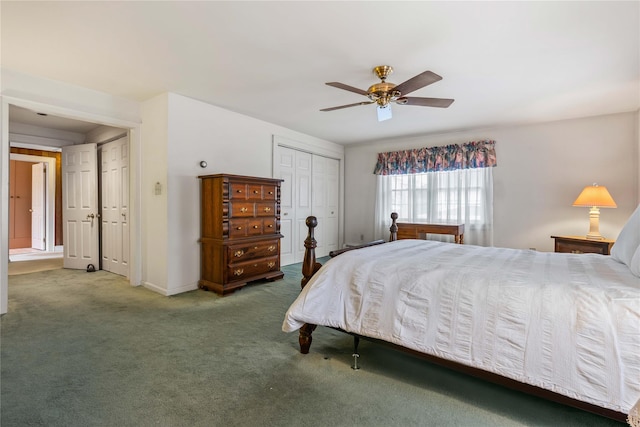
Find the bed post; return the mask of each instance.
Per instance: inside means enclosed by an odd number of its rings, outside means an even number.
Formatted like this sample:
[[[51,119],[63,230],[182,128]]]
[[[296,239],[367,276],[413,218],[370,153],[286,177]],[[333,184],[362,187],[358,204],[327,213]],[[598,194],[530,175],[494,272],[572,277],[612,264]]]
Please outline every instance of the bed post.
[[[396,222],[398,215],[395,211],[391,214],[392,224],[390,228],[390,240],[388,241],[396,241],[397,239],[397,234],[398,228]]]
[[[308,216],[305,222],[308,228],[308,235],[304,242],[305,250],[302,269],[302,273],[303,277],[301,281],[301,287],[304,288],[313,275],[320,269],[321,264],[316,262],[315,248],[317,247],[317,242],[314,237],[314,229],[318,224],[316,216]],[[305,324],[299,329],[299,340],[300,350],[302,354],[308,354],[312,339],[312,333],[315,329],[317,325]]]
[[[314,228],[318,225],[317,218],[314,216],[307,217],[305,222],[308,228],[308,235],[304,242],[305,251],[303,261],[302,272],[303,277],[301,281],[301,288],[305,287],[307,283],[315,273],[322,265],[316,262],[315,248],[317,247],[317,242],[314,237]]]

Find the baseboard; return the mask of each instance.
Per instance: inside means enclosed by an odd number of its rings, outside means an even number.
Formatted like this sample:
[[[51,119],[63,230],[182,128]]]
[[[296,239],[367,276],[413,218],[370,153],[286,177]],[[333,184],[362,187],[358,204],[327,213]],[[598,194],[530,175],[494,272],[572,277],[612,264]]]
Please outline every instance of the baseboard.
[[[186,292],[196,290],[198,289],[198,286],[197,281],[196,283],[188,284],[177,288],[173,288],[167,291],[167,296],[175,295]]]
[[[170,296],[198,289],[197,283],[189,284],[177,288],[173,288],[168,290],[152,283],[148,282],[142,282],[142,286],[155,292],[165,296]]]
[[[144,287],[155,292],[165,296],[168,296],[166,289],[156,285],[152,283],[143,281],[141,284]]]

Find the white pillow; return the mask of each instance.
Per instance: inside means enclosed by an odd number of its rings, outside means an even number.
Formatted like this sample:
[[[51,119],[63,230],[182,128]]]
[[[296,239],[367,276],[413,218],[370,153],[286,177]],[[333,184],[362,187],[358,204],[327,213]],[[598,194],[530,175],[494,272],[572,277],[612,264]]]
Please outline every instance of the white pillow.
[[[636,249],[635,253],[632,258],[629,267],[632,273],[636,276],[640,277],[640,246]]]
[[[638,248],[640,245],[640,204],[638,206],[622,229],[611,251],[611,257],[616,260],[630,267],[632,263],[632,259],[636,253]]]

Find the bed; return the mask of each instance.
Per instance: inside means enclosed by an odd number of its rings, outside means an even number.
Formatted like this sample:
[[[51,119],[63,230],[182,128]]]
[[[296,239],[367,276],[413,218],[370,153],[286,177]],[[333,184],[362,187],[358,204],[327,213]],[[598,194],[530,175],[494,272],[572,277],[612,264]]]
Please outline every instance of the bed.
[[[284,332],[299,331],[300,352],[309,353],[313,332],[318,325],[339,329],[353,335],[380,341],[421,356],[433,362],[526,392],[624,422],[640,401],[640,250],[640,211],[639,207],[618,237],[618,256],[628,262],[597,254],[550,253],[409,239],[397,240],[396,214],[392,214],[390,242],[378,241],[354,249],[337,251],[323,266],[316,262],[314,228],[318,225],[315,217],[307,218],[308,233],[303,268],[302,291],[286,313],[283,325]]]

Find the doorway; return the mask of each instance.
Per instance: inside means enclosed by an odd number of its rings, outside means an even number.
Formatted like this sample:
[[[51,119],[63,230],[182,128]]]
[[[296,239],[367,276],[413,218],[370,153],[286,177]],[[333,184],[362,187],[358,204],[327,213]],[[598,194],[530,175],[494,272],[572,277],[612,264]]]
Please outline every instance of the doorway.
[[[59,179],[58,172],[59,162],[56,158],[60,154],[54,152],[46,153],[40,150],[22,149],[12,149],[10,155],[9,248],[10,261],[17,261],[34,258],[40,259],[61,256],[61,247],[55,246],[61,242],[60,227],[59,196],[61,189],[61,185],[55,183]]]
[[[140,179],[138,175],[140,171],[138,163],[140,156],[141,146],[140,123],[70,108],[49,104],[45,104],[26,99],[4,96],[0,107],[1,119],[0,177],[2,184],[0,188],[0,226],[2,230],[2,246],[8,249],[9,203],[9,172],[10,140],[15,141],[27,146],[33,145],[42,147],[42,138],[35,136],[29,132],[24,133],[25,141],[16,141],[13,129],[10,134],[9,127],[10,109],[26,110],[45,119],[54,117],[76,123],[91,123],[94,128],[101,126],[107,128],[116,129],[129,135],[129,143],[130,163],[128,196],[130,201],[128,209],[128,227],[130,231],[127,241],[130,251],[129,267],[127,276],[131,285],[136,286],[141,283],[142,270],[141,265],[140,191],[137,187]],[[0,314],[6,313],[8,309],[8,271],[9,255],[7,250],[0,250]],[[64,130],[58,130],[59,134],[69,134]],[[57,144],[47,144],[53,147]],[[71,144],[82,143],[77,141]]]

